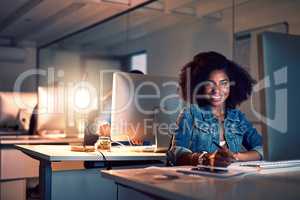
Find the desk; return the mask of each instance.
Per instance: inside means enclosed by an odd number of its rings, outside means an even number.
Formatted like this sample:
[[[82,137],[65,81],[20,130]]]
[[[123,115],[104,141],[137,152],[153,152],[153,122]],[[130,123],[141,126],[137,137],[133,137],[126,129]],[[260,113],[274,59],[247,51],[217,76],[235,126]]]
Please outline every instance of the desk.
[[[18,145],[15,147],[33,158],[34,158],[40,161],[39,170],[40,183],[42,199],[46,200],[51,199],[52,173],[51,162],[70,161],[104,161],[102,156],[94,152],[74,152],[70,150],[70,146],[66,145]],[[103,152],[107,160],[112,161],[137,161],[158,160],[165,161],[166,157],[164,153],[125,152]]]
[[[4,136],[0,136],[0,145],[4,145],[21,144],[63,144],[78,143],[82,143],[83,139],[76,137],[55,138],[45,137],[38,135],[8,135]]]
[[[30,185],[31,190],[33,188],[34,184],[36,184],[39,172],[39,162],[20,151],[14,148],[16,144],[64,144],[66,145],[72,143],[82,143],[82,139],[77,137],[56,138],[52,138],[44,137],[37,135],[16,135],[18,133],[14,133],[15,135],[0,135],[0,200],[8,200],[12,199],[17,200],[26,200],[26,194],[29,191],[27,186]],[[33,185],[29,184],[33,183]],[[14,191],[18,191],[17,193]]]
[[[253,172],[249,174],[227,179],[223,179],[204,176],[192,176],[184,175],[175,171],[176,168],[169,168],[165,167],[161,168],[150,168],[130,170],[102,170],[102,176],[114,180],[118,187],[118,200],[127,199],[130,195],[131,199],[150,199],[185,200],[206,200],[247,199],[251,200],[256,199],[279,199],[290,200],[300,199],[300,192],[299,188],[300,182],[300,167],[282,169],[266,170],[258,172]],[[178,177],[171,180],[163,180],[156,177],[163,174],[174,175]]]

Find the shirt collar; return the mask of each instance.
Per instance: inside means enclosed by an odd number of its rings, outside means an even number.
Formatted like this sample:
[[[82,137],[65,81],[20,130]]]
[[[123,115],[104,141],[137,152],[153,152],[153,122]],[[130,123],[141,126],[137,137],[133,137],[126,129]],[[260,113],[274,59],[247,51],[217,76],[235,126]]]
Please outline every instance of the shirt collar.
[[[226,114],[226,118],[232,121],[240,121],[238,113],[236,109],[227,109]]]
[[[214,116],[212,112],[212,111],[211,107],[207,105],[208,106],[203,106],[202,109],[203,111],[202,112],[203,120],[209,122],[213,121],[215,117]]]
[[[211,107],[208,105],[206,106],[201,107],[202,111],[203,120],[205,121],[209,121],[210,122],[214,120],[212,119],[215,119],[214,115],[213,115]],[[225,119],[231,120],[232,121],[236,121],[236,122],[240,121],[238,113],[236,109],[226,109],[226,114]]]

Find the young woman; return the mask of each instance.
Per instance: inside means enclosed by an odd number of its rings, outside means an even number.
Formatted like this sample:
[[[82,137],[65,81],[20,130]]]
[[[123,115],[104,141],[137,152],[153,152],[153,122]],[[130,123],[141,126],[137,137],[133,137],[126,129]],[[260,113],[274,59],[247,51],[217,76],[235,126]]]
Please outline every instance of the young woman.
[[[180,165],[194,165],[201,164],[217,166],[227,166],[234,160],[245,161],[262,159],[262,137],[241,112],[236,107],[250,96],[252,91],[252,87],[255,82],[251,77],[244,69],[221,54],[214,52],[204,52],[195,56],[194,59],[182,68],[180,76],[180,85],[183,98],[187,104],[177,119],[177,127],[171,151],[173,156],[172,160],[173,164]]]

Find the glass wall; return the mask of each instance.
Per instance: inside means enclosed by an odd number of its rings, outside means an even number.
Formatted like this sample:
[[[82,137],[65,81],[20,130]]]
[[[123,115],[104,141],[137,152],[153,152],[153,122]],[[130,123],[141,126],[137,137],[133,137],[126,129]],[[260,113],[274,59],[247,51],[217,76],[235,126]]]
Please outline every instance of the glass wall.
[[[203,51],[218,51],[229,57],[232,56],[232,1],[215,6],[218,1],[178,0],[167,1],[163,0],[158,0],[100,24],[92,28],[88,29],[59,41],[40,50],[39,55],[39,69],[47,71],[47,76],[40,76],[39,86],[50,86],[63,87],[65,92],[64,98],[66,123],[71,132],[82,130],[82,121],[92,121],[101,113],[100,102],[102,106],[104,101],[108,101],[107,106],[110,106],[112,83],[112,75],[114,71],[129,71],[132,67],[132,56],[143,52],[146,56],[146,62],[147,68],[143,70],[149,75],[161,75],[177,77],[182,66],[193,58],[196,53]],[[76,105],[79,101],[71,97],[74,92],[73,88],[79,88],[83,84],[90,85],[90,103],[83,103],[87,108]],[[87,99],[86,95],[81,95],[81,99]],[[134,66],[138,68],[143,66]]]
[[[53,74],[54,78],[50,79],[45,76],[40,76],[39,85],[46,86],[54,83],[72,87],[82,80],[94,87],[96,104],[102,100],[110,93],[112,85],[112,71],[130,71],[131,56],[140,52],[145,52],[147,56],[147,74],[156,75],[178,76],[181,67],[193,58],[197,53],[205,51],[217,51],[241,64],[251,73],[256,80],[261,80],[264,76],[258,66],[257,35],[263,31],[275,31],[299,34],[300,30],[298,9],[300,4],[292,0],[283,1],[263,0],[231,0],[158,0],[95,26],[50,45],[40,50],[39,57],[39,68]],[[260,124],[251,110],[250,100],[242,108],[260,130]],[[253,106],[259,113],[262,109],[261,98],[258,91],[254,96]],[[287,9],[290,12],[282,12]]]

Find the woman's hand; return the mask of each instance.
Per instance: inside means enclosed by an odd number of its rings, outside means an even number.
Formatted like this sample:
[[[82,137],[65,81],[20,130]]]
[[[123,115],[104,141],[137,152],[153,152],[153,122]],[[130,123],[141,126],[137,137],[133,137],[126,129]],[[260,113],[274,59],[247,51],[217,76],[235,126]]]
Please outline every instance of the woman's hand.
[[[131,138],[130,142],[134,145],[143,145],[143,140],[136,138]]]
[[[203,163],[201,164],[205,165],[221,167],[226,167],[230,165],[233,161],[234,159],[233,154],[230,150],[226,148],[222,148],[213,153],[208,153],[204,156]]]
[[[100,136],[104,136],[109,137],[110,135],[111,127],[109,123],[104,123],[100,125],[99,128],[98,135]]]

